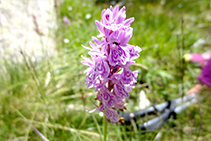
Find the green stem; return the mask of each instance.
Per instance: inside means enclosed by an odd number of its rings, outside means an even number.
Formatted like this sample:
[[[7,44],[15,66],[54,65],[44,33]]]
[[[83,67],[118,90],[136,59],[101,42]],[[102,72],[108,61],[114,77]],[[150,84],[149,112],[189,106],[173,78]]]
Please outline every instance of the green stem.
[[[104,141],[106,141],[107,137],[107,125],[106,116],[104,116],[104,124],[103,122],[104,126]]]

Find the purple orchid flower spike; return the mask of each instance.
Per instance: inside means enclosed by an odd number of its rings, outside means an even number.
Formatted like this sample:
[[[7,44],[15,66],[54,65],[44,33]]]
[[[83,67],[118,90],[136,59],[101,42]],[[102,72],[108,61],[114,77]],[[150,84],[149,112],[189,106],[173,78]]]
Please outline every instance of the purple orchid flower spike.
[[[91,48],[83,46],[85,48],[90,50],[89,53],[91,59],[81,56],[85,60],[81,62],[89,67],[86,71],[87,75],[85,82],[88,88],[95,87],[95,90],[97,93],[95,100],[99,100],[99,106],[95,104],[96,108],[87,112],[92,112],[96,110],[104,112],[107,120],[113,124],[119,121],[119,116],[117,110],[124,111],[122,110],[126,109],[124,101],[125,98],[129,98],[129,93],[136,83],[137,79],[138,71],[131,71],[129,66],[135,63],[134,59],[138,58],[141,51],[141,47],[129,45],[128,42],[132,36],[133,28],[129,25],[135,20],[132,18],[126,19],[125,7],[119,9],[119,5],[113,8],[111,5],[111,7],[102,11],[101,16],[101,20],[95,22],[100,33],[102,38],[100,39],[92,37],[93,42],[90,43]]]

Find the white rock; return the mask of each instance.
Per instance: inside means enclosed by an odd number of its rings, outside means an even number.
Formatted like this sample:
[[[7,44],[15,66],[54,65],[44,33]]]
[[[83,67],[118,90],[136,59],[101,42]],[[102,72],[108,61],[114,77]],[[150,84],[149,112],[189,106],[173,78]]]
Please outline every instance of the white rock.
[[[144,109],[150,106],[151,104],[144,91],[142,90],[141,89],[139,96],[139,107],[140,109]]]

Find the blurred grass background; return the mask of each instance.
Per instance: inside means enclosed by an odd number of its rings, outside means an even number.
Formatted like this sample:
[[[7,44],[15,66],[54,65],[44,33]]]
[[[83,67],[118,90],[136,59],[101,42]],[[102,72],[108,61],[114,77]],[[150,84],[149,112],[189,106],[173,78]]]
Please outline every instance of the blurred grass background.
[[[95,24],[95,20],[100,20],[101,11],[111,5],[109,1],[96,3],[94,0],[68,0],[64,1],[57,1],[56,11],[58,28],[53,31],[57,45],[58,55],[52,58],[45,58],[40,62],[32,62],[30,57],[23,52],[22,55],[22,63],[18,63],[7,59],[1,58],[0,77],[0,128],[0,140],[40,140],[40,137],[36,134],[28,123],[31,122],[44,136],[50,140],[58,140],[62,141],[75,140],[100,140],[100,134],[102,126],[102,117],[100,117],[98,112],[91,114],[85,112],[86,109],[93,109],[94,107],[91,101],[96,97],[93,89],[87,89],[84,84],[85,76],[82,72],[87,68],[79,62],[81,62],[81,55],[87,56],[88,51],[81,47],[81,44],[87,46],[92,36],[96,36],[99,34]],[[157,104],[162,102],[180,97],[197,82],[196,77],[201,71],[190,64],[182,64],[182,55],[186,53],[202,53],[211,49],[211,2],[208,0],[147,0],[140,1],[136,0],[118,1],[126,7],[127,18],[135,16],[135,20],[132,24],[133,29],[133,36],[129,42],[130,44],[140,46],[143,50],[136,62],[146,67],[134,66],[131,68],[140,72],[138,78],[137,87],[130,93],[131,97],[127,99],[128,105],[128,111],[139,110],[137,97],[141,90],[145,90],[148,97],[153,104]],[[162,133],[161,140],[208,140],[211,138],[210,103],[210,89],[206,88],[200,95],[199,103],[195,104],[178,116],[177,120],[170,121],[162,128],[157,131],[143,134],[141,131],[135,130],[132,126],[130,131],[119,124],[113,125],[109,124],[109,140],[114,140],[118,141],[127,140],[135,141],[142,140],[153,140],[158,132]],[[70,20],[70,24],[66,26],[63,22],[63,16],[67,16]],[[148,87],[138,87],[146,83]]]

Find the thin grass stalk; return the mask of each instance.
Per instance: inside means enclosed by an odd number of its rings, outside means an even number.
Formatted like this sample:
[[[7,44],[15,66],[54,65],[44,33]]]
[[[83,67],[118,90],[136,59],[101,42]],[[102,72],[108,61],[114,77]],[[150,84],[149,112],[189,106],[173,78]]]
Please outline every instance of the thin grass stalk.
[[[84,112],[84,117],[81,123],[78,128],[79,129],[85,124],[87,117],[86,111],[84,109],[83,114]]]
[[[97,138],[101,136],[97,133],[83,130],[81,130],[69,127],[63,126],[59,124],[53,124],[42,122],[34,121],[32,122],[40,125],[44,125],[50,128],[59,129],[69,131],[73,133],[80,133],[88,135],[95,136]]]
[[[48,67],[51,74],[54,82],[55,82],[55,78],[54,80],[55,75],[53,70],[50,64],[50,61],[49,56],[47,50],[45,50],[44,44],[42,38],[43,32],[40,30],[39,25],[37,21],[37,19],[35,15],[32,15],[33,21],[35,28],[34,29],[37,34],[38,34],[40,41],[43,53],[44,53],[44,56],[47,62]]]
[[[35,128],[37,127],[34,127],[30,121],[17,109],[13,106],[13,107],[20,116],[32,127],[37,135],[41,137],[40,138],[44,141],[50,141],[40,132],[38,132],[40,131]]]
[[[35,118],[36,113],[38,109],[38,105],[37,107],[36,105],[35,110],[30,121],[29,120],[30,124],[31,122],[30,123],[31,119],[33,123],[33,121]],[[26,139],[27,141],[28,139],[31,127],[31,125],[29,125]]]
[[[54,80],[55,76],[54,71],[51,66],[50,59],[48,58],[50,58],[48,54],[47,50],[45,50],[43,41],[41,35],[38,34],[40,38],[41,46],[42,44],[42,49],[45,55],[45,58],[47,62],[49,70],[52,76],[54,82],[55,82],[55,78]]]
[[[40,94],[42,95],[39,88],[40,83],[37,79],[32,69],[31,69],[29,64],[26,58],[26,56],[22,49],[20,47],[20,52],[23,57],[25,64],[27,68],[32,76],[33,79]]]
[[[195,140],[196,141],[197,141],[200,135],[201,131],[203,128],[203,120],[202,113],[203,115],[202,110],[200,99],[199,101],[198,99],[198,107],[200,119],[200,127],[197,132],[197,136]]]
[[[35,75],[28,62],[26,58],[26,56],[21,48],[20,47],[20,52],[23,57],[25,64],[31,75],[35,83],[35,85],[39,93],[40,97],[43,101],[46,106],[47,106],[47,101],[44,93],[42,93],[40,87],[40,83],[38,79]],[[50,112],[47,107],[48,116],[49,114],[50,116]]]
[[[118,127],[116,140],[123,141],[122,136],[121,129],[120,131],[120,126],[123,126],[121,125],[119,126]]]
[[[182,48],[181,53],[181,74],[182,88],[181,87],[182,91],[182,97],[185,96],[184,89],[184,80],[185,68],[184,59],[183,58],[185,46],[184,43],[184,20],[182,17],[181,21],[181,25],[182,35],[182,46],[181,50]]]
[[[38,81],[40,82],[39,77],[38,79],[38,74],[33,63],[30,56],[29,58],[28,56],[29,63],[32,68],[33,71]]]
[[[102,133],[99,125],[94,115],[92,115],[92,117],[94,121],[95,125],[96,123],[97,130],[100,135],[101,141],[103,141]]]
[[[104,119],[103,123],[104,127],[104,141],[108,140],[107,139],[107,125],[106,116],[104,114]]]

